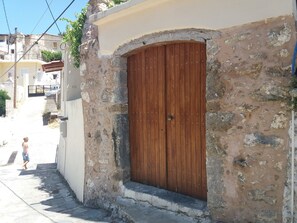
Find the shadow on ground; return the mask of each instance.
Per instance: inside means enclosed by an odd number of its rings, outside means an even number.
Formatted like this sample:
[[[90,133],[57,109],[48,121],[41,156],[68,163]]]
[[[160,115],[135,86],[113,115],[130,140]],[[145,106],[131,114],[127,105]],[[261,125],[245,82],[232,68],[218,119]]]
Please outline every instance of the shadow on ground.
[[[47,211],[64,214],[71,217],[85,220],[96,221],[108,220],[111,216],[110,212],[100,209],[94,209],[85,207],[76,199],[74,194],[67,183],[58,171],[56,163],[49,163],[45,164],[38,164],[36,170],[23,170],[20,172],[20,176],[29,175],[34,175],[34,177],[38,177],[41,181],[40,185],[36,189],[41,190],[49,194],[50,196],[49,198],[40,202],[41,205],[44,205],[44,210]]]

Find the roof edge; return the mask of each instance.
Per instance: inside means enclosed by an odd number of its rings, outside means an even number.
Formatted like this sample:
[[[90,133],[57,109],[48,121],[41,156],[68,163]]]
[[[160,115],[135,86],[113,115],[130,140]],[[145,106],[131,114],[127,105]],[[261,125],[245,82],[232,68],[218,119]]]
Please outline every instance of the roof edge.
[[[130,13],[130,11],[132,12],[140,10],[144,7],[140,7],[142,6],[151,6],[159,4],[162,2],[168,1],[170,0],[131,0],[129,1],[113,7],[104,11],[100,12],[90,15],[89,20],[91,23],[95,23],[97,25],[114,20],[123,16]]]

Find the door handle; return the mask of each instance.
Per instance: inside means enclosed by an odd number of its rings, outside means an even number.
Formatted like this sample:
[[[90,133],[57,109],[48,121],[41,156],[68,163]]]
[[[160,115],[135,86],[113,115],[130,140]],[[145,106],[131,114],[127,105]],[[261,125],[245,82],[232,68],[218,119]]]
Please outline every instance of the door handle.
[[[170,113],[167,117],[168,122],[169,121],[172,121],[174,118],[175,117],[171,114]]]

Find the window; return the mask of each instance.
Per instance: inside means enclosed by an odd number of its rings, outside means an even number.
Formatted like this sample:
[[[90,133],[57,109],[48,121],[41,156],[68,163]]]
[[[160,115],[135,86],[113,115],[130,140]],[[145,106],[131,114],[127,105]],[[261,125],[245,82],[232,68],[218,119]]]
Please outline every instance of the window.
[[[0,36],[0,43],[2,43],[6,42],[6,36]]]
[[[14,49],[11,49],[11,54],[14,54]]]
[[[57,42],[53,42],[53,48],[56,49],[57,49]]]

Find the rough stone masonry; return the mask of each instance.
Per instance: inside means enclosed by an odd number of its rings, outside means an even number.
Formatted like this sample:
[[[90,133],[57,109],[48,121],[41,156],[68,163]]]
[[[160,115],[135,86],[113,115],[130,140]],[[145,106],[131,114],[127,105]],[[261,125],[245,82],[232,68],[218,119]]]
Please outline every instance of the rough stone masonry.
[[[291,99],[288,93],[290,86],[290,66],[292,51],[295,41],[295,25],[292,17],[280,17],[219,31],[221,35],[208,42],[207,100],[207,147],[208,205],[213,217],[228,222],[282,222],[282,210],[284,203],[284,186],[287,180],[286,170],[288,163],[288,135],[290,107],[287,102]]]
[[[217,31],[207,41],[207,110],[206,119],[208,202],[208,207],[213,218],[225,222],[281,222],[283,217],[282,212],[284,204],[284,188],[287,181],[288,154],[289,148],[289,117],[290,64],[293,47],[295,43],[295,32],[294,17],[287,16],[275,18]],[[115,58],[111,56],[98,56],[99,47],[97,27],[86,22],[83,43],[81,47],[81,73],[82,81],[81,86],[83,103],[85,136],[85,153],[86,159],[84,201],[86,205],[95,206],[109,206],[120,193],[119,184],[129,179],[129,157],[127,95],[127,75],[125,58]],[[88,15],[100,11],[100,1],[91,0],[88,10]],[[211,29],[203,31],[212,33]]]

